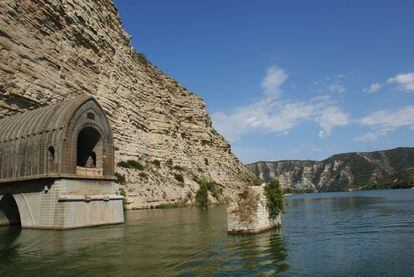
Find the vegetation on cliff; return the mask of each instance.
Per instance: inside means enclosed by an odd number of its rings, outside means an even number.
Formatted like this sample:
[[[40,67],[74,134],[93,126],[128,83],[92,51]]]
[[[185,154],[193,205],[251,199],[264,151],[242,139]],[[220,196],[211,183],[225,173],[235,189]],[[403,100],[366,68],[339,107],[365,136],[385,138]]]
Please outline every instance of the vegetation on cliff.
[[[208,185],[206,181],[201,181],[200,184],[199,190],[197,191],[195,199],[199,206],[205,208],[208,206]]]
[[[0,43],[1,49],[0,84],[0,118],[55,103],[84,94],[94,95],[106,113],[113,129],[115,159],[117,163],[118,181],[125,187],[128,209],[150,208],[156,203],[170,203],[182,198],[197,185],[198,180],[205,179],[220,183],[225,197],[230,198],[239,192],[239,188],[250,183],[255,178],[232,153],[229,143],[213,128],[211,119],[201,98],[161,71],[131,45],[131,38],[124,30],[116,7],[111,0],[95,1],[91,0],[75,1],[31,1],[9,0],[0,2]]]

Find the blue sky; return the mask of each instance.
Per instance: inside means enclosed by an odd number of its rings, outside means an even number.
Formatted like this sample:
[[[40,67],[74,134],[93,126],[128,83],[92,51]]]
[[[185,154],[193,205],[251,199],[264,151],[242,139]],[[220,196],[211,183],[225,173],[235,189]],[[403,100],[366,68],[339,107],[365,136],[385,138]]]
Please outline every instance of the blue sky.
[[[149,1],[116,0],[123,24],[129,34],[137,51],[145,53],[149,60],[163,71],[176,79],[183,85],[203,98],[217,130],[231,142],[233,151],[245,163],[260,160],[305,159],[321,160],[335,153],[358,151],[370,151],[401,146],[414,146],[414,1],[304,1],[182,0],[178,1],[154,0]]]

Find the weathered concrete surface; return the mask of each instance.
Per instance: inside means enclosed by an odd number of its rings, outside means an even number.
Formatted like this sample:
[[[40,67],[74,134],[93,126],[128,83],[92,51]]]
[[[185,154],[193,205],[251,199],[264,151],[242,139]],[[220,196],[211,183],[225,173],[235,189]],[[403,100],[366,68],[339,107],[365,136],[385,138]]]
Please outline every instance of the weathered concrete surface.
[[[6,214],[17,214],[22,227],[25,228],[48,229],[66,229],[120,223],[124,223],[124,217],[122,203],[123,196],[118,195],[118,186],[114,183],[110,181],[82,180],[71,180],[63,179],[58,181],[42,180],[21,182],[12,184],[8,186],[1,186],[0,191],[0,225],[5,225],[17,223],[16,220],[12,221]],[[18,211],[14,210],[9,201],[3,206],[1,205],[2,199],[11,196],[15,199]]]
[[[237,234],[238,233],[254,234],[270,230],[280,225],[281,223],[281,217],[280,213],[276,218],[270,218],[268,209],[266,207],[266,198],[264,194],[264,185],[251,187],[245,195],[239,196],[244,198],[230,204],[227,209],[227,229],[229,233]]]
[[[244,186],[251,183],[255,178],[232,153],[230,146],[214,129],[203,100],[155,67],[144,60],[131,46],[130,37],[123,29],[116,8],[110,0],[67,0],[37,1],[3,0],[0,5],[0,117],[54,103],[81,94],[91,94],[96,97],[110,119],[114,132],[116,161],[137,160],[146,167],[143,171],[118,168],[115,170],[126,176],[125,190],[128,204],[126,208],[145,208],[154,203],[168,203],[188,197],[192,202],[198,187],[198,181],[203,179],[214,181],[222,186],[224,195],[228,198],[234,197]],[[185,170],[177,170],[164,164],[170,159]],[[177,181],[174,174],[183,174],[184,182]],[[155,159],[161,161],[160,167],[154,164]]]

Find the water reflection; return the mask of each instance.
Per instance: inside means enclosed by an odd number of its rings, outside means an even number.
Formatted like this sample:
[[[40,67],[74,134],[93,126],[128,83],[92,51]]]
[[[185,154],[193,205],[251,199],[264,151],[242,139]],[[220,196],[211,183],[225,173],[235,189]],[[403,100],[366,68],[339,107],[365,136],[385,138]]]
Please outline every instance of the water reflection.
[[[43,276],[48,273],[57,276],[85,276],[108,275],[112,276],[181,275],[185,276],[208,275],[244,275],[329,276],[380,276],[385,275],[410,276],[414,270],[413,255],[414,241],[414,190],[343,193],[290,196],[288,210],[282,219],[283,228],[258,235],[233,236],[226,233],[226,207],[214,207],[206,211],[195,208],[139,211],[126,212],[126,224],[95,228],[61,231],[22,230],[16,227],[0,227],[0,276]]]
[[[385,276],[411,276],[414,271],[414,264],[406,261],[414,257],[410,249],[414,249],[414,194],[414,190],[395,190],[391,191],[366,191],[347,193],[330,193],[290,196],[288,211],[283,218],[283,232],[286,246],[289,251],[289,255],[286,259],[290,266],[287,275],[298,275],[309,274],[315,276]]]
[[[13,227],[0,227],[0,276],[30,273],[32,275],[41,275],[47,272],[64,276],[109,274],[114,275],[148,274],[201,275],[265,273],[274,273],[286,270],[288,266],[285,260],[287,253],[280,230],[265,233],[255,236],[230,236],[226,234],[226,207],[214,207],[206,211],[195,208],[185,209],[134,211],[128,212],[126,224],[122,225],[66,231],[24,230]]]
[[[16,226],[11,226],[13,227],[6,227],[0,228],[0,237],[2,242],[4,241],[5,242],[0,245],[1,246],[0,250],[1,264],[5,264],[5,265],[13,263],[17,258],[19,256],[18,253],[19,246],[16,242],[16,240],[19,236],[21,232],[21,228]]]

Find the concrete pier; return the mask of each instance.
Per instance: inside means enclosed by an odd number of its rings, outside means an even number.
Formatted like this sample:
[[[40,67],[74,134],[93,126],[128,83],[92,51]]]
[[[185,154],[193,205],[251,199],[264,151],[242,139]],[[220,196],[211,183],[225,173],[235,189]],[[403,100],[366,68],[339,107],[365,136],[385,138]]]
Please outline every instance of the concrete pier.
[[[266,206],[267,202],[264,192],[264,184],[260,186],[252,186],[239,196],[239,199],[227,207],[227,232],[233,234],[243,233],[250,234],[254,234],[267,231],[281,225],[281,217],[280,213],[276,218],[270,218],[268,210]]]

